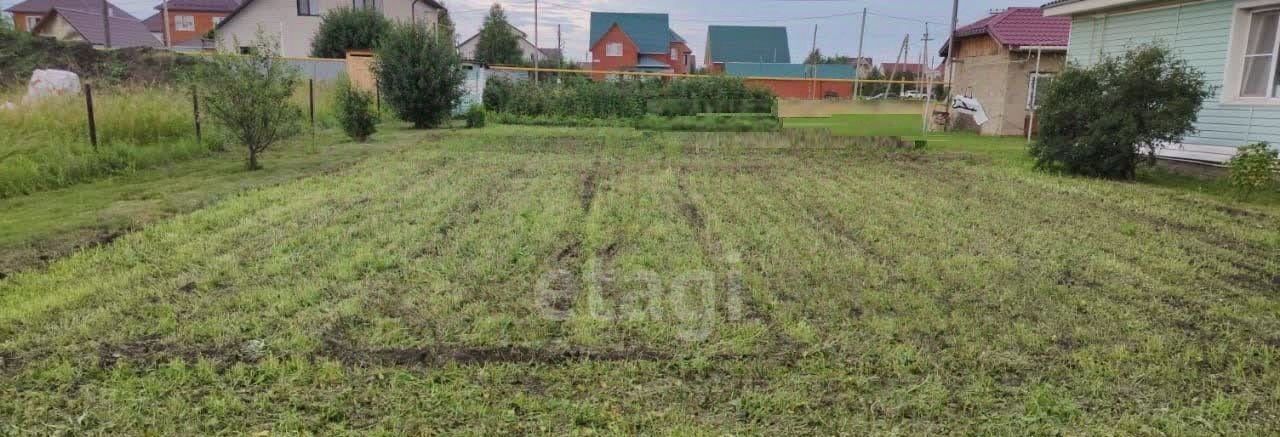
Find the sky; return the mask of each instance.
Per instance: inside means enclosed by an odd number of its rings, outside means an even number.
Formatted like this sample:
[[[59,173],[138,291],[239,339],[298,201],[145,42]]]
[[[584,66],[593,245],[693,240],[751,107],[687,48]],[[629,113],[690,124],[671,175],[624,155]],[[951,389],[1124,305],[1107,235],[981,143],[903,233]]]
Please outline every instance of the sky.
[[[862,8],[868,9],[863,55],[873,57],[876,63],[891,62],[897,57],[904,36],[910,35],[910,60],[917,63],[920,58],[926,21],[933,39],[929,44],[935,65],[938,45],[943,43],[950,21],[952,1],[946,0],[539,0],[539,46],[555,48],[558,25],[567,55],[570,59],[583,60],[587,53],[590,11],[625,12],[659,12],[669,14],[672,28],[686,39],[701,63],[704,52],[707,25],[764,25],[788,27],[789,43],[793,62],[801,62],[814,45],[814,27],[817,26],[817,47],[825,55],[857,55]],[[459,39],[467,38],[477,31],[493,0],[443,0],[457,26]],[[1049,0],[960,0],[960,26],[984,17],[992,10],[1015,6],[1037,6]],[[511,22],[529,35],[532,42],[534,31],[534,0],[499,0]],[[152,13],[159,0],[110,0],[142,20]],[[9,7],[21,0],[0,0],[0,9]]]

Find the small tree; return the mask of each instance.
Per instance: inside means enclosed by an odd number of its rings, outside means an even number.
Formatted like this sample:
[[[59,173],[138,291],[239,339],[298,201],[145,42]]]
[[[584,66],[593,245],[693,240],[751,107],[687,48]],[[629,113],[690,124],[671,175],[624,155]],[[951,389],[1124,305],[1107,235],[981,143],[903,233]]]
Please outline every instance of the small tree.
[[[524,62],[523,55],[519,45],[519,36],[514,32],[514,27],[510,25],[502,8],[499,4],[495,3],[491,7],[488,14],[483,23],[480,31],[475,54],[475,61],[484,64],[518,64]]]
[[[1029,149],[1039,169],[1060,169],[1071,173],[1089,176],[1122,179],[1134,179],[1137,165],[1144,159],[1154,161],[1154,151],[1163,144],[1179,142],[1186,134],[1194,132],[1193,122],[1204,101],[1214,92],[1205,82],[1203,73],[1161,46],[1140,46],[1118,57],[1107,57],[1098,64],[1086,69],[1070,68],[1055,79],[1045,90],[1038,113],[1040,137]]]
[[[214,120],[225,127],[232,136],[247,149],[247,169],[252,170],[259,169],[258,155],[273,144],[297,133],[301,128],[302,111],[290,103],[290,98],[300,80],[298,70],[277,55],[275,42],[260,32],[254,45],[255,49],[248,55],[215,55],[195,69],[195,83],[202,96],[203,110]]]
[[[456,49],[443,33],[434,32],[423,26],[410,23],[398,23],[393,25],[376,50],[376,60],[373,67],[383,98],[399,118],[413,123],[415,128],[429,128],[437,126],[450,117],[452,108],[457,105],[463,94],[462,85],[465,77]]]
[[[1258,143],[1243,147],[1238,152],[1228,163],[1230,184],[1239,192],[1241,197],[1247,199],[1253,192],[1267,189],[1275,184],[1276,172],[1280,170],[1280,152],[1270,149],[1266,143]]]
[[[312,43],[312,56],[323,58],[343,58],[348,50],[371,50],[386,32],[391,23],[380,12],[369,8],[344,8],[332,9],[324,15]]]
[[[355,141],[364,142],[376,131],[377,115],[372,107],[374,103],[374,97],[371,93],[358,89],[345,79],[339,79],[333,103],[336,109],[338,121],[345,133]]]

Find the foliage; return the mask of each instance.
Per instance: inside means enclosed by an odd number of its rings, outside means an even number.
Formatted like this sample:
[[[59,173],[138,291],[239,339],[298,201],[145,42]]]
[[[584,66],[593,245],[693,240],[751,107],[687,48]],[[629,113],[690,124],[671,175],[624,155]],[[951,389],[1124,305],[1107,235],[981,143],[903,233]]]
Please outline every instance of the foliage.
[[[450,15],[447,7],[445,7],[443,0],[436,1],[441,5],[442,8],[439,12],[438,20],[436,26],[436,30],[442,33],[444,38],[456,46],[456,26]]]
[[[322,58],[344,58],[347,50],[369,50],[374,48],[379,40],[385,35],[391,23],[381,12],[374,9],[362,7],[358,8],[342,7],[328,11],[323,17],[311,45],[311,56]]]
[[[1237,154],[1228,162],[1229,174],[1228,181],[1244,198],[1248,198],[1253,192],[1265,190],[1275,185],[1276,181],[1276,174],[1280,169],[1280,151],[1269,148],[1268,144],[1264,142],[1250,145],[1240,148]]]
[[[526,62],[519,44],[519,36],[516,32],[514,27],[509,23],[504,11],[499,4],[493,3],[481,27],[474,56],[477,63],[484,64],[513,65]]]
[[[358,88],[344,78],[338,80],[337,88],[334,97],[334,105],[339,125],[348,136],[357,142],[365,142],[376,130],[376,125],[378,118],[374,106],[374,95]]]
[[[771,114],[702,114],[704,115],[667,117],[649,115],[636,119],[633,124],[636,129],[662,131],[728,132],[767,132],[780,130],[782,126],[781,120]]]
[[[513,125],[540,126],[573,127],[589,127],[593,128],[608,127],[629,127],[633,124],[630,120],[617,118],[591,118],[570,116],[542,115],[535,116],[529,115],[521,115],[499,112],[490,112],[488,118],[497,123]]]
[[[96,180],[104,177],[207,155],[216,145],[219,134],[208,127],[203,132],[205,143],[196,143],[194,133],[189,90],[158,87],[148,89],[138,88],[94,87],[95,118],[99,144],[95,150],[89,143],[84,96],[78,95],[48,98],[13,110],[0,109],[0,199]]]
[[[260,31],[254,44],[255,48],[249,55],[216,55],[196,70],[195,81],[203,98],[204,109],[211,118],[226,128],[231,137],[247,150],[247,169],[252,170],[260,169],[259,154],[275,143],[297,133],[301,127],[302,111],[288,102],[300,80],[299,71],[276,54],[276,43]]]
[[[26,83],[35,68],[71,70],[83,79],[93,80],[97,85],[171,83],[190,70],[198,61],[196,57],[142,47],[111,50],[96,50],[89,43],[60,41],[50,38],[40,38],[26,32],[20,32],[10,27],[0,29],[0,89]]]
[[[468,128],[483,128],[486,124],[487,111],[483,105],[472,105],[465,114],[466,124]]]
[[[429,128],[437,126],[449,118],[453,107],[458,104],[463,94],[462,87],[465,75],[461,68],[461,62],[452,43],[443,32],[434,32],[423,26],[410,23],[395,23],[377,49],[377,56],[373,67],[383,99],[400,119],[412,122],[416,128]]]
[[[845,55],[830,56],[830,57],[822,55],[820,49],[813,49],[806,58],[803,63],[806,64],[827,64],[848,65],[852,65],[854,61],[854,57],[844,56]]]
[[[1038,112],[1040,138],[1029,148],[1040,169],[1060,169],[1073,174],[1118,179],[1134,179],[1137,166],[1144,156],[1154,160],[1154,152],[1161,144],[1175,143],[1194,130],[1193,122],[1204,101],[1214,91],[1206,83],[1204,74],[1166,48],[1148,45],[1135,48],[1118,57],[1107,57],[1090,68],[1069,68],[1048,85]]]
[[[738,78],[716,76],[677,80],[667,83],[657,80],[595,81],[580,77],[565,77],[558,83],[537,83],[530,81],[512,81],[498,77],[491,78],[486,85],[484,99],[486,106],[493,111],[532,116],[557,116],[603,118],[633,118],[648,114],[669,116],[688,115],[711,112],[720,113],[770,113],[774,111],[774,97],[768,89],[747,86],[745,82]]]

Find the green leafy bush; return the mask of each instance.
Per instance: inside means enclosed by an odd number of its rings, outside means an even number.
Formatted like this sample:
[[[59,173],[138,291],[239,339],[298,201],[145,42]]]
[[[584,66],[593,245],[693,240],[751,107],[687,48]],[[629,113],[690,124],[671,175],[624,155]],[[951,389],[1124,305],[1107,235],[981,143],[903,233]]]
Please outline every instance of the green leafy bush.
[[[483,128],[486,124],[486,118],[487,112],[483,105],[473,105],[468,110],[465,115],[467,127],[470,128]]]
[[[373,107],[374,97],[371,93],[361,90],[353,86],[348,80],[339,79],[332,103],[336,109],[336,116],[340,125],[345,133],[355,141],[364,142],[376,131],[377,115]]]
[[[312,43],[311,52],[313,57],[326,58],[344,58],[347,50],[372,50],[389,29],[390,23],[379,11],[368,8],[348,8],[344,7],[331,10],[324,15]]]
[[[436,127],[450,118],[452,109],[460,100],[463,94],[462,85],[465,78],[457,52],[447,32],[434,32],[423,26],[411,23],[395,23],[376,49],[376,60],[373,67],[383,99],[399,118],[413,123],[416,129]]]
[[[1259,143],[1242,147],[1238,152],[1228,163],[1229,171],[1229,183],[1245,198],[1257,191],[1265,190],[1275,185],[1277,171],[1280,171],[1280,151],[1270,149],[1267,143]]]
[[[486,85],[484,100],[487,107],[493,111],[528,116],[550,116],[604,118],[634,118],[649,114],[668,116],[689,116],[704,113],[770,113],[774,112],[775,98],[768,89],[749,87],[742,79],[729,77],[713,77],[684,79],[668,83],[658,80],[594,81],[581,77],[566,77],[558,83],[507,80],[502,78],[491,78]]]
[[[524,55],[519,46],[520,37],[516,34],[514,26],[510,25],[503,9],[498,3],[494,3],[490,8],[489,12],[483,22],[479,33],[475,51],[475,62],[484,64],[516,65],[525,62]]]
[[[226,128],[230,136],[247,149],[247,169],[252,170],[259,169],[258,155],[273,144],[300,131],[303,115],[301,110],[289,101],[300,81],[299,71],[277,55],[275,42],[259,31],[253,52],[248,55],[215,55],[196,69],[195,79],[201,93],[205,112],[215,121]]]
[[[1104,178],[1133,179],[1138,165],[1143,157],[1153,160],[1155,150],[1163,144],[1179,142],[1186,134],[1194,132],[1193,122],[1204,101],[1214,91],[1205,83],[1204,74],[1165,48],[1157,46],[1140,46],[1118,57],[1108,57],[1090,68],[1069,68],[1047,87],[1038,116],[1040,121],[1040,138],[1029,147],[1039,169],[1059,169],[1070,173]]]
[[[781,120],[770,114],[752,114],[743,116],[731,114],[704,114],[706,115],[668,117],[649,115],[635,119],[633,125],[636,129],[664,131],[724,132],[767,132],[780,130],[782,126]]]

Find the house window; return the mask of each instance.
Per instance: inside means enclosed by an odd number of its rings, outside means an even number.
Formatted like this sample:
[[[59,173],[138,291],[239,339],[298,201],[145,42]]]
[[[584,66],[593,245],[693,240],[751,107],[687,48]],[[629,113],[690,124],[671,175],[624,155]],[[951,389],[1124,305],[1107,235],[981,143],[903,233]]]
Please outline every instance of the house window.
[[[176,31],[195,31],[195,21],[194,16],[186,15],[176,15],[175,18],[175,23],[174,27]]]
[[[1250,13],[1247,37],[1242,58],[1242,70],[1239,94],[1242,97],[1276,97],[1277,30],[1280,19],[1280,10],[1270,10],[1254,11]]]
[[[1053,75],[1041,73],[1039,74],[1034,73],[1030,75],[1027,103],[1027,109],[1038,109],[1039,104],[1038,100],[1039,96],[1043,94],[1053,79]]]
[[[670,52],[670,59],[675,60],[679,59],[679,53],[677,49],[676,48],[672,48]]]
[[[606,47],[606,51],[605,55],[609,57],[619,57],[623,55],[623,47],[622,43],[613,42],[611,43],[607,43]]]
[[[316,16],[320,15],[319,0],[297,0],[297,14],[300,16]]]
[[[40,22],[40,17],[34,16],[29,16],[25,18],[26,28],[28,32],[32,31]]]
[[[359,9],[361,8],[375,10],[379,10],[378,4],[377,0],[353,0],[353,7]]]

